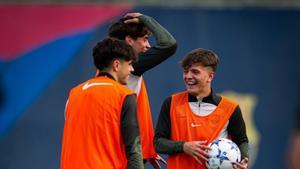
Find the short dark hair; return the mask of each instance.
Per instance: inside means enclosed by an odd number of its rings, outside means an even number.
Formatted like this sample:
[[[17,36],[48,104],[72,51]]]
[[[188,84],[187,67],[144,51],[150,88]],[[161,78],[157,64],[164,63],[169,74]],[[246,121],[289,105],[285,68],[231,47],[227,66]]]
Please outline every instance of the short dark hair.
[[[124,40],[126,36],[130,36],[131,38],[136,39],[139,37],[142,37],[148,34],[148,35],[151,33],[149,29],[142,23],[141,22],[137,23],[125,23],[123,22],[129,19],[131,19],[134,17],[125,17],[127,18],[122,18],[118,21],[112,24],[109,29],[108,34],[111,37],[119,39]]]
[[[100,71],[110,66],[113,60],[118,59],[124,60],[127,61],[131,61],[129,60],[136,61],[137,57],[131,46],[127,44],[122,40],[120,40],[113,38],[107,38],[97,43],[97,45],[93,48],[93,52],[94,64]]]
[[[214,73],[215,72],[216,72],[219,61],[219,59],[217,55],[213,52],[209,50],[200,48],[198,48],[191,51],[185,56],[181,62],[181,65],[183,69],[187,69],[191,67],[194,64],[199,64],[206,67],[211,67]]]

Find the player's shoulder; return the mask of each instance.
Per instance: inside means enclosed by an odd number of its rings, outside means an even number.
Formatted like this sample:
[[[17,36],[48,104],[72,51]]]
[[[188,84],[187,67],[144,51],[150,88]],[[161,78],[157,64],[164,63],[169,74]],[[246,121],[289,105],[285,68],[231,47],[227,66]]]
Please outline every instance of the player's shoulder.
[[[171,95],[171,97],[176,97],[184,95],[187,95],[189,93],[186,91],[180,91],[182,92],[178,92]]]
[[[235,101],[227,97],[222,95],[221,98],[222,102],[224,102],[228,104],[235,105],[233,106],[238,106],[238,103]]]

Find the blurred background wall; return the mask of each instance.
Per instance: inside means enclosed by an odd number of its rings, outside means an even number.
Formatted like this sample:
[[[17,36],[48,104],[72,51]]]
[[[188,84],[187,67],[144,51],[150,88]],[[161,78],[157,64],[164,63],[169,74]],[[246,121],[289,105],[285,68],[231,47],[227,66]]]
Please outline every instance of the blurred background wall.
[[[0,83],[0,169],[59,169],[61,143],[64,120],[64,107],[70,89],[95,74],[95,69],[92,62],[91,49],[97,42],[105,37],[108,26],[114,21],[128,12],[137,11],[153,17],[173,34],[178,43],[178,50],[170,59],[145,74],[155,126],[162,101],[170,94],[184,90],[181,71],[178,63],[185,54],[191,50],[198,47],[211,49],[219,55],[221,62],[213,85],[216,91],[234,99],[240,104],[246,122],[248,135],[250,139],[250,154],[251,168],[258,169],[270,168],[275,169],[287,168],[287,154],[290,132],[294,125],[294,120],[298,99],[300,73],[299,69],[300,57],[299,47],[300,31],[300,20],[299,0],[272,1],[268,0],[205,0],[201,1],[193,0],[167,0],[163,1],[153,0],[134,1],[56,0],[35,1],[17,0],[9,1],[0,0]]]

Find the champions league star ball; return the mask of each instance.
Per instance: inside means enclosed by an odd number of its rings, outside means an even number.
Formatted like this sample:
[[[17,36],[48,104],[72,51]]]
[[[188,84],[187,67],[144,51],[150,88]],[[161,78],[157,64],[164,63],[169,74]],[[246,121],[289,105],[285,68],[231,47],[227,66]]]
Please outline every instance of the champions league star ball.
[[[210,157],[209,157],[207,162],[206,160],[206,165],[207,169],[232,169],[233,167],[233,163],[236,162],[240,162],[241,160],[241,155],[240,151],[238,147],[235,143],[230,140],[223,138],[219,138],[211,143],[209,146],[212,149],[207,151]]]

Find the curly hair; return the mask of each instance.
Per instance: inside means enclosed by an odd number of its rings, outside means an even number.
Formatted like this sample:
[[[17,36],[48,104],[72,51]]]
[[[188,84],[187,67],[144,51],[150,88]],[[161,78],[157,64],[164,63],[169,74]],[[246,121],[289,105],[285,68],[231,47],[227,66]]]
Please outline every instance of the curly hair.
[[[97,69],[101,71],[105,68],[109,67],[113,60],[117,59],[121,59],[127,61],[131,61],[129,60],[136,61],[137,57],[131,46],[127,44],[122,40],[120,40],[113,38],[107,38],[97,43],[93,50],[94,65],[98,68]]]

